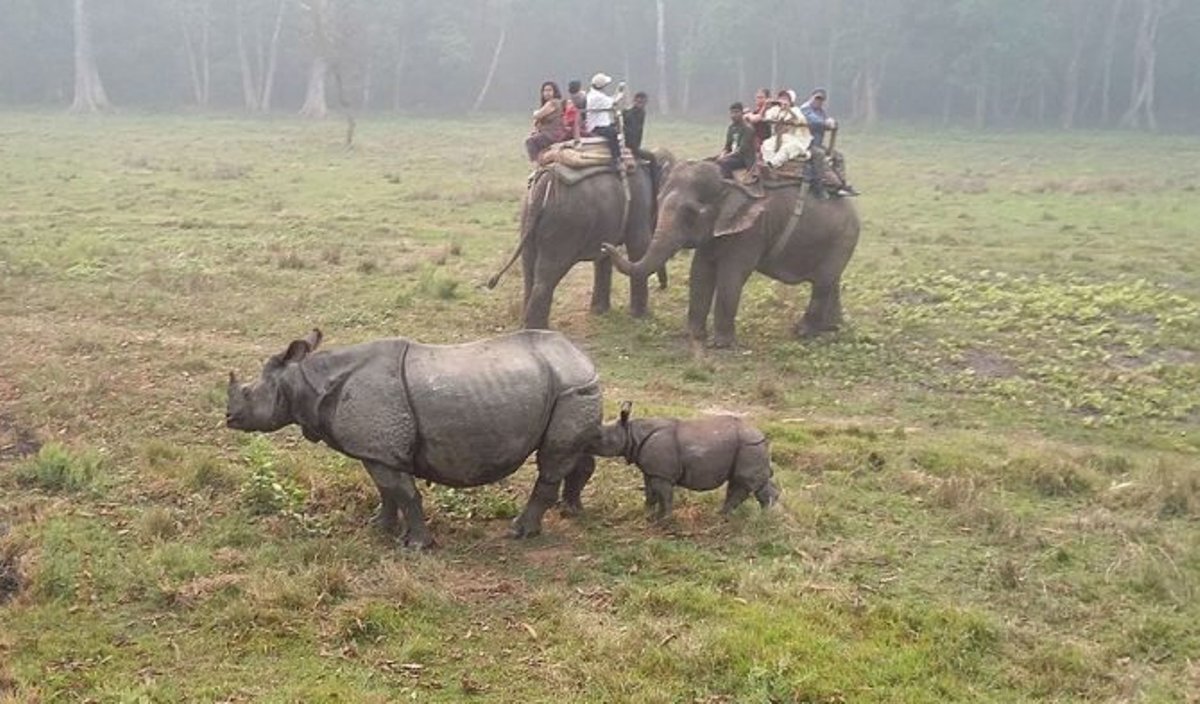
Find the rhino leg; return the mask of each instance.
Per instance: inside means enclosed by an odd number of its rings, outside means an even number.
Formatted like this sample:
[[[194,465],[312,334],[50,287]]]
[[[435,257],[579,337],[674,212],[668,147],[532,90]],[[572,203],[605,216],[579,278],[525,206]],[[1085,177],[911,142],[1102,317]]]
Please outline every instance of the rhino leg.
[[[392,487],[397,480],[394,475],[398,473],[381,465],[363,463],[380,493],[381,502],[378,511],[373,519],[378,529],[386,534],[395,534],[399,528],[398,512],[399,508],[396,493]]]
[[[394,532],[396,528],[397,508],[403,513],[405,528],[403,543],[405,547],[420,549],[431,546],[433,542],[425,524],[421,496],[410,473],[373,463],[364,463],[380,491],[382,501],[380,512],[380,526],[389,532]]]
[[[750,490],[737,478],[732,478],[729,482],[727,488],[725,501],[720,512],[724,515],[730,514],[748,498],[750,494]]]
[[[561,507],[561,513],[565,516],[578,516],[583,510],[581,494],[584,487],[594,473],[595,465],[595,458],[591,455],[581,455],[576,459],[574,467],[564,480]]]
[[[649,491],[653,494],[657,509],[653,514],[653,520],[658,521],[662,521],[670,517],[673,510],[674,483],[669,480],[655,477],[648,478],[649,486]]]
[[[568,472],[574,465],[574,459],[570,457],[550,457],[539,451],[537,460],[538,468],[538,477],[524,511],[514,520],[509,532],[510,537],[519,539],[536,536],[542,532],[542,518],[546,511],[558,501],[560,485]]]

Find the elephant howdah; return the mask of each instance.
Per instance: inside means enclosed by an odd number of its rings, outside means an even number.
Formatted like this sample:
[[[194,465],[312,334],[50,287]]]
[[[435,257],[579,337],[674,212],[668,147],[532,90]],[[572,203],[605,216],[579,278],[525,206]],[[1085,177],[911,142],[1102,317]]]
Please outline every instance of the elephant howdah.
[[[812,286],[811,300],[795,331],[800,335],[812,335],[838,328],[843,317],[840,300],[841,276],[857,245],[860,228],[858,214],[848,198],[818,199],[807,195],[802,208],[796,208],[802,188],[769,189],[761,198],[740,185],[724,180],[718,167],[710,162],[688,162],[672,167],[660,194],[657,224],[649,249],[640,259],[631,251],[632,263],[611,245],[601,245],[618,270],[636,280],[659,268],[681,248],[695,248],[689,279],[688,332],[694,340],[707,340],[707,320],[712,310],[715,330],[714,345],[723,347],[735,344],[735,322],[743,286],[754,270],[787,284],[809,282]]]
[[[363,462],[381,494],[379,525],[390,532],[398,527],[398,510],[404,514],[406,546],[427,547],[432,541],[425,526],[421,498],[413,478],[462,488],[490,483],[512,474],[536,451],[539,477],[524,511],[514,522],[511,533],[517,538],[540,533],[543,513],[557,501],[561,483],[566,509],[579,511],[581,491],[593,472],[594,460],[585,450],[595,441],[601,422],[601,394],[593,361],[560,334],[547,331],[526,331],[461,345],[427,345],[400,338],[384,339],[316,353],[321,333],[316,330],[267,361],[257,381],[241,385],[230,372],[226,424],[236,430],[271,432],[295,423],[306,437]]]
[[[588,175],[573,183],[556,175],[557,169],[540,169],[523,198],[519,243],[509,265],[520,256],[524,278],[523,327],[531,329],[548,328],[554,292],[558,284],[574,265],[582,261],[593,261],[594,275],[591,305],[592,313],[601,314],[610,309],[612,262],[600,253],[601,244],[624,245],[631,256],[640,257],[646,252],[653,229],[655,202],[649,166],[640,164],[623,178],[610,169]],[[630,277],[630,313],[635,317],[646,316],[649,310],[647,275]],[[507,269],[507,265],[487,283],[493,288]],[[665,284],[665,273],[659,273],[660,283]]]
[[[728,485],[722,513],[727,515],[752,494],[764,509],[776,503],[780,493],[772,478],[769,444],[762,432],[737,417],[727,415],[685,420],[670,418],[641,418],[630,421],[631,403],[627,401],[622,404],[618,422],[603,425],[599,443],[592,451],[599,456],[622,457],[642,470],[647,510],[654,510],[656,519],[666,518],[672,512],[674,486],[701,491],[713,490],[724,484]]]

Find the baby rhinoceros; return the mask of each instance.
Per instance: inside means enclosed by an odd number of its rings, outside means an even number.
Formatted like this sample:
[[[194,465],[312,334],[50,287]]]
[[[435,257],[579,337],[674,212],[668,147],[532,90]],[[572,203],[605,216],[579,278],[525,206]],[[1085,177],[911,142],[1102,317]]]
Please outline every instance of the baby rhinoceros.
[[[717,416],[686,420],[670,418],[643,418],[630,420],[631,402],[625,400],[621,407],[619,421],[603,425],[596,455],[608,457],[623,457],[642,471],[645,482],[646,508],[655,511],[653,518],[659,521],[671,514],[674,485],[700,491],[712,490],[728,482],[726,497],[721,513],[727,514],[737,508],[748,496],[753,495],[764,509],[776,503],[780,493],[772,478],[768,441],[762,432],[735,416]]]

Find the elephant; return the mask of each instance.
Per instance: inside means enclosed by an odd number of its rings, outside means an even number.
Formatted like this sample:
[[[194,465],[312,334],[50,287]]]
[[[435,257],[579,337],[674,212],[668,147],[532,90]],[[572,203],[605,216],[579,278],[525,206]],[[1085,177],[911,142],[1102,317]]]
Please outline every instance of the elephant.
[[[642,418],[630,420],[632,402],[626,401],[621,404],[619,420],[602,426],[599,441],[592,449],[593,454],[605,457],[624,457],[627,463],[634,464],[643,472],[646,506],[658,521],[671,515],[675,485],[700,491],[712,490],[727,483],[726,498],[721,513],[729,514],[752,494],[764,510],[775,504],[781,493],[772,478],[769,444],[763,433],[738,417],[726,415],[684,420],[669,418]]]
[[[804,189],[798,185],[768,189],[761,197],[736,183],[722,179],[718,166],[711,162],[686,161],[673,166],[660,194],[657,223],[650,247],[643,258],[630,261],[611,245],[601,245],[618,270],[636,280],[662,265],[681,248],[694,248],[689,280],[688,333],[695,341],[707,340],[707,320],[715,301],[713,345],[721,348],[735,345],[735,321],[743,286],[755,270],[783,283],[812,283],[811,301],[794,331],[802,337],[836,329],[842,321],[840,297],[841,276],[858,243],[860,224],[854,205],[845,198],[821,199],[807,193],[800,216],[795,217],[797,201]]]
[[[601,395],[594,363],[561,334],[548,331],[525,331],[460,345],[427,345],[400,338],[378,340],[316,353],[322,337],[319,330],[290,343],[285,351],[269,358],[255,383],[239,384],[233,371],[229,375],[226,427],[247,432],[270,432],[297,423],[306,439],[324,444],[363,463],[381,495],[378,525],[388,533],[398,529],[398,511],[404,514],[406,547],[423,548],[432,544],[414,477],[459,488],[492,483],[515,472],[532,452],[537,451],[538,479],[523,513],[515,519],[510,534],[516,538],[539,534],[543,513],[557,502],[561,485],[566,512],[581,510],[580,495],[594,468],[594,458],[587,451],[596,441],[602,420]]]
[[[606,166],[574,172],[556,164],[536,172],[523,199],[519,246],[506,265],[486,283],[493,289],[517,257],[521,258],[524,277],[523,327],[530,329],[548,329],[554,289],[571,268],[580,261],[593,261],[594,281],[590,308],[593,314],[605,314],[610,308],[612,269],[611,259],[600,255],[600,243],[624,244],[631,256],[640,257],[649,245],[655,213],[654,178],[649,165],[641,165],[627,175],[628,201],[622,180]],[[644,317],[649,311],[647,276],[631,276],[630,312],[633,317]],[[665,271],[659,269],[659,286],[666,287]]]

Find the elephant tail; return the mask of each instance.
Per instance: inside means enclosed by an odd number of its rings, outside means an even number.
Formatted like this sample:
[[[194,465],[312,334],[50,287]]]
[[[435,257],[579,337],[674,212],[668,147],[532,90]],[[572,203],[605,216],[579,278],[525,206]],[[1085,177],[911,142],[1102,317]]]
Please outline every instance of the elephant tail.
[[[490,290],[494,289],[502,278],[521,255],[530,237],[536,228],[550,198],[553,184],[553,177],[548,170],[542,170],[533,176],[528,197],[521,215],[520,237],[517,247],[505,265],[486,282],[486,288]],[[537,190],[545,181],[542,198],[530,223],[530,211],[534,206]]]

